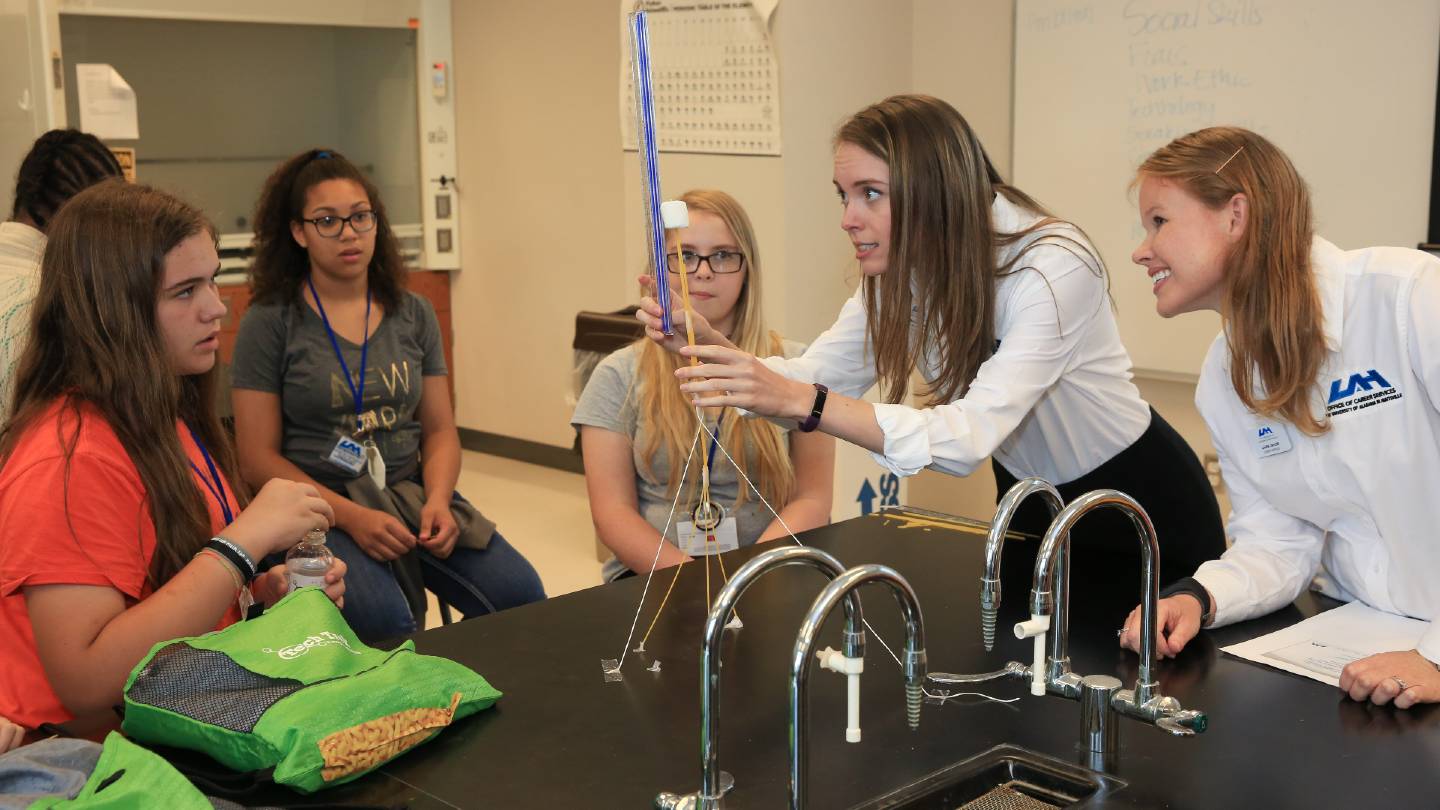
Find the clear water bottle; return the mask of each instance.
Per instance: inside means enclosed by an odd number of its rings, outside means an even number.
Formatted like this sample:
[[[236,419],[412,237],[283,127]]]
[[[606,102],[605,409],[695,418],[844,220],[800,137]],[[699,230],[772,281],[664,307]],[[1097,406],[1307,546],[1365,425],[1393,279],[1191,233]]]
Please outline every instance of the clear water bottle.
[[[325,587],[325,577],[333,562],[334,556],[325,544],[326,536],[323,531],[311,530],[302,541],[290,549],[286,556],[286,565],[292,591],[304,587]]]

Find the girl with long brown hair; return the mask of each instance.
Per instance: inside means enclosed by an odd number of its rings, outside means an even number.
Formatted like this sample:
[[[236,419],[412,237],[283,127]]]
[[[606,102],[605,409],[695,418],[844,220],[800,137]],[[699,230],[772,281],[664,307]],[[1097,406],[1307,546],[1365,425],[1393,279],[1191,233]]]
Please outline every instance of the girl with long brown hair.
[[[659,311],[648,298],[640,314],[651,338],[704,364],[677,370],[682,390],[706,406],[735,406],[763,416],[802,420],[801,431],[818,429],[869,449],[879,464],[902,476],[927,468],[967,476],[990,456],[1000,494],[1018,479],[1037,475],[1055,484],[1066,499],[1097,488],[1117,488],[1134,496],[1149,512],[1160,533],[1162,578],[1173,580],[1224,550],[1218,507],[1194,452],[1138,394],[1111,309],[1104,267],[1082,232],[1000,178],[967,121],[950,105],[933,97],[904,94],[864,108],[841,125],[835,137],[834,184],[842,206],[841,226],[853,244],[864,280],[830,329],[817,338],[800,358],[757,358],[697,320],[697,349],[658,331]],[[1127,576],[1139,564],[1134,532],[1122,515],[1107,509],[1079,525],[1077,565]],[[1048,526],[1049,515],[1037,500],[1022,507],[1013,526],[1038,535]],[[925,407],[905,405],[910,375],[917,370],[927,382]],[[858,398],[879,381],[885,403],[873,404]],[[1034,544],[1011,544],[1005,555],[1033,553]]]
[[[788,536],[783,526],[798,532],[828,523],[833,485],[834,441],[826,435],[788,431],[764,421],[738,418],[730,408],[707,409],[706,422],[719,441],[702,436],[696,444],[695,410],[672,380],[681,358],[644,339],[610,355],[594,371],[571,419],[580,431],[592,516],[599,538],[615,555],[601,570],[606,580],[679,564],[694,554],[712,553]],[[693,190],[681,196],[691,213],[679,252],[670,253],[667,271],[675,282],[686,272],[693,306],[717,332],[749,351],[795,357],[803,347],[765,328],[761,304],[762,266],[751,222],[738,201],[720,190]],[[711,468],[711,497],[726,513],[708,546],[694,530],[701,464]],[[740,473],[758,484],[761,496],[778,511],[783,524],[747,488]],[[677,518],[671,521],[670,506],[682,495]],[[682,475],[694,444],[696,448],[688,477]],[[689,482],[681,494],[682,476]]]
[[[254,561],[286,550],[310,531],[329,527],[332,511],[311,486],[285,481],[270,482],[248,503],[237,486],[233,451],[215,413],[219,321],[226,312],[213,280],[219,267],[214,231],[198,210],[163,192],[108,180],[78,194],[61,208],[49,225],[30,339],[19,362],[12,418],[0,433],[0,649],[5,649],[5,666],[0,668],[0,713],[32,728],[117,704],[128,673],[153,645],[169,638],[197,635],[240,619],[249,601],[272,603],[289,590],[284,565],[259,574]],[[339,563],[326,575],[329,596],[342,602],[344,565]]]
[[[1166,317],[1207,308],[1221,313],[1224,328],[1206,357],[1195,399],[1217,447],[1233,509],[1228,528],[1233,544],[1219,560],[1207,562],[1160,604],[1158,650],[1173,656],[1204,626],[1222,625],[1269,613],[1292,602],[1324,566],[1330,595],[1430,622],[1412,649],[1379,653],[1348,663],[1338,681],[1351,698],[1401,707],[1440,700],[1440,588],[1440,547],[1432,539],[1440,518],[1440,408],[1440,260],[1419,251],[1385,247],[1345,251],[1313,233],[1310,192],[1289,158],[1268,139],[1239,127],[1211,127],[1177,138],[1148,157],[1137,171],[1139,213],[1147,235],[1132,257],[1151,276],[1158,313]],[[1138,615],[1131,614],[1121,642],[1133,649],[1139,644]]]
[[[456,490],[461,457],[438,318],[428,300],[406,289],[407,272],[378,189],[356,165],[334,150],[314,148],[281,163],[265,183],[255,215],[254,297],[237,334],[232,387],[240,470],[253,486],[280,477],[315,483],[337,516],[326,543],[349,567],[350,598],[342,612],[362,641],[408,635],[424,624],[427,588],[469,618],[545,598],[543,586],[532,565]]]

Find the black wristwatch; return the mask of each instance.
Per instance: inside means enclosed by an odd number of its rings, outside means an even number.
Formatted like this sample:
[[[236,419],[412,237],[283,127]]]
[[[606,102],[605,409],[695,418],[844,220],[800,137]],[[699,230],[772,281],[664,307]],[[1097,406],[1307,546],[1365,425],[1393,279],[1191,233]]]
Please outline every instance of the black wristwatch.
[[[1196,579],[1192,577],[1180,579],[1163,589],[1160,593],[1161,599],[1181,594],[1189,594],[1196,598],[1202,607],[1201,627],[1209,626],[1214,617],[1214,606],[1207,589]]]
[[[819,425],[821,417],[828,393],[828,389],[824,384],[814,383],[816,394],[810,415],[800,422],[798,429],[802,432],[813,432]]]

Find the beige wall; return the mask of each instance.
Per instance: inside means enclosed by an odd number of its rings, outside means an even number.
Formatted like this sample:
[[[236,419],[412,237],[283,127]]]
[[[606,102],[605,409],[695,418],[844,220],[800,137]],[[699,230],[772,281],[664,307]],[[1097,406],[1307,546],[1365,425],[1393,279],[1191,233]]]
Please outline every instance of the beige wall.
[[[601,0],[546,0],[524,4],[456,3],[454,7],[455,80],[465,254],[454,286],[458,416],[465,427],[557,445],[568,445],[570,342],[576,310],[617,308],[635,300],[635,275],[644,261],[636,156],[620,152],[617,84],[622,42],[615,4]],[[661,171],[667,197],[696,186],[719,186],[738,196],[754,218],[766,264],[766,312],[774,327],[807,341],[827,326],[858,280],[848,243],[840,232],[831,181],[830,138],[844,116],[885,95],[908,91],[930,92],[954,103],[976,128],[1002,175],[1010,175],[1014,0],[785,0],[774,16],[772,32],[780,60],[783,157],[662,154]],[[989,515],[996,498],[990,472],[984,467],[966,480],[928,472],[911,479],[907,499],[912,504],[964,514]],[[1201,453],[1211,452],[1208,435],[1192,406],[1193,385],[1140,379],[1141,390]],[[1083,224],[1085,212],[1064,212]]]
[[[616,5],[608,2],[549,0],[519,3],[458,2],[453,5],[454,79],[463,255],[452,285],[456,368],[457,419],[461,426],[557,445],[569,445],[567,392],[574,314],[581,309],[618,304],[614,281],[618,258],[624,255],[624,186],[617,117],[616,82],[620,52]]]

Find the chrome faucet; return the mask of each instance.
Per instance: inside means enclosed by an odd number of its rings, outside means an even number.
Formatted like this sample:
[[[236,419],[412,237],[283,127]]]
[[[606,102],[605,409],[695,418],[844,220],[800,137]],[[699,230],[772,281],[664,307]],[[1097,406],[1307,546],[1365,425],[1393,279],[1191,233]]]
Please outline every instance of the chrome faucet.
[[[906,580],[892,568],[877,564],[868,564],[849,569],[829,583],[812,604],[802,621],[792,653],[790,695],[790,809],[800,810],[804,807],[805,795],[808,735],[804,710],[807,702],[809,666],[820,626],[838,601],[849,598],[860,585],[875,581],[882,582],[889,586],[901,610],[905,625],[906,639],[903,664],[905,682],[907,721],[912,730],[918,729],[926,664],[923,616],[915,592]]]
[[[701,789],[693,794],[660,793],[654,800],[656,810],[720,810],[723,806],[723,796],[734,784],[733,778],[719,769],[720,648],[726,623],[741,595],[761,575],[773,569],[788,565],[809,565],[834,581],[846,571],[835,557],[821,550],[804,546],[787,546],[762,553],[740,567],[718,595],[705,624],[701,663]],[[844,605],[846,615],[844,655],[860,659],[865,653],[864,621],[858,593],[846,594]]]
[[[1019,481],[1009,489],[999,503],[990,527],[985,546],[985,567],[981,582],[981,614],[984,645],[987,652],[993,649],[997,616],[1001,600],[1001,556],[1009,525],[1022,502],[1032,494],[1043,494],[1053,520],[1065,505],[1056,487],[1036,476]],[[1058,585],[1057,599],[1065,601],[1069,578],[1068,542],[1060,553],[1061,570]]]
[[[1088,512],[1102,508],[1117,508],[1128,516],[1136,530],[1141,550],[1141,642],[1139,672],[1133,689],[1117,691],[1110,703],[1116,711],[1151,722],[1172,734],[1187,735],[1205,731],[1208,718],[1201,712],[1181,709],[1178,700],[1160,695],[1154,678],[1157,606],[1159,589],[1158,542],[1155,529],[1145,510],[1131,497],[1115,490],[1097,490],[1076,498],[1056,516],[1046,533],[1036,560],[1031,599],[1032,619],[1016,626],[1017,636],[1025,637],[1051,631],[1049,653],[1043,662],[1038,642],[1032,673],[1034,689],[1076,699],[1081,696],[1081,678],[1070,670],[1068,654],[1068,598],[1062,578],[1072,527]]]

